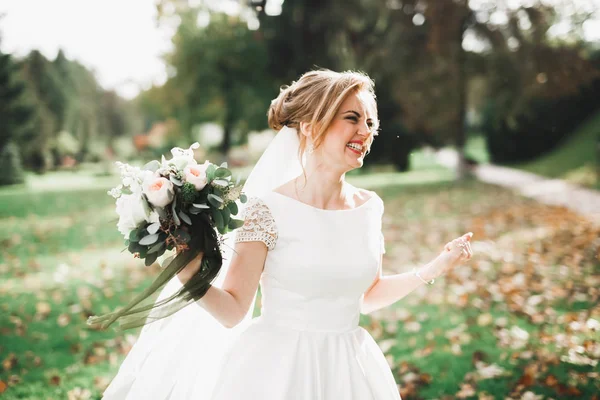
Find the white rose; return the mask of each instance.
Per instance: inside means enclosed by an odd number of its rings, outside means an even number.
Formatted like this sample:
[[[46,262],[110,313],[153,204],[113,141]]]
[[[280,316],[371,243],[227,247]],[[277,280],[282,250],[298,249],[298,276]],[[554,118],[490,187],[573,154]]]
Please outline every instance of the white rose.
[[[120,218],[117,224],[118,231],[123,234],[126,239],[128,239],[130,232],[138,227],[142,222],[147,221],[150,217],[151,211],[148,205],[141,195],[141,193],[138,194],[122,195],[116,200],[116,211]]]
[[[208,159],[204,164],[198,165],[189,165],[184,169],[184,173],[186,182],[193,184],[198,191],[202,190],[207,184],[207,180],[206,171],[209,165]]]
[[[166,205],[170,204],[174,197],[174,190],[172,182],[165,178],[152,176],[144,182],[143,192],[147,197],[149,202],[153,205],[159,207],[165,207]]]

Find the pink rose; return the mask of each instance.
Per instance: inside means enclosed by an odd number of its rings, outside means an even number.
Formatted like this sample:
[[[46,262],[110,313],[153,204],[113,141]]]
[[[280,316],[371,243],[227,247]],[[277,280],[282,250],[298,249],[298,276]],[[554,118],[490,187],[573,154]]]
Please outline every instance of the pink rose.
[[[209,165],[208,159],[204,164],[198,165],[188,165],[184,170],[185,178],[186,182],[193,184],[195,188],[199,191],[203,189],[207,185],[207,180],[206,171]]]
[[[145,181],[143,191],[146,195],[150,203],[155,206],[160,207],[164,207],[172,202],[174,196],[174,192],[173,185],[171,181],[165,178],[161,177],[151,177]]]

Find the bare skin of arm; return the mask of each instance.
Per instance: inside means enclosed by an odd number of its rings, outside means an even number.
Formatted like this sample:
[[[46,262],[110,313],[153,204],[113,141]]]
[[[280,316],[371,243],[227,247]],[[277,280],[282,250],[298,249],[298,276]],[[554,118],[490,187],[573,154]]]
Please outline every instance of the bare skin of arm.
[[[382,276],[382,257],[379,264],[379,269],[377,275],[372,284],[365,292],[361,306],[361,313],[368,314],[374,311],[392,304],[406,296],[418,287],[425,284],[422,280],[411,272],[406,272],[398,274],[386,276]],[[443,252],[431,262],[420,268],[420,275],[427,281],[437,277],[447,272],[462,262],[468,260],[472,257],[472,250],[469,242],[472,236],[470,233],[463,236],[467,244],[466,248],[464,252],[457,246],[449,242],[445,247]]]
[[[256,293],[268,251],[266,245],[262,242],[254,241],[252,242],[240,242],[235,244],[234,251],[226,277],[222,288],[211,286],[203,297],[195,302],[205,309],[226,328],[234,328],[245,316]],[[185,266],[177,275],[184,285],[199,269],[203,254],[201,254]]]

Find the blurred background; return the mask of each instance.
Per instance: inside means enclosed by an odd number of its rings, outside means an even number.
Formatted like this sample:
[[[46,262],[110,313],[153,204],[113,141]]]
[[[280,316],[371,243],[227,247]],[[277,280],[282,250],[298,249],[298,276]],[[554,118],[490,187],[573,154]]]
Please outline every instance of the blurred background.
[[[98,399],[140,332],[92,331],[84,324],[88,316],[114,310],[158,274],[158,266],[147,267],[124,251],[113,200],[106,192],[119,183],[115,160],[138,165],[199,141],[198,161],[226,162],[243,180],[275,133],[267,128],[266,110],[281,87],[313,68],[364,71],[375,80],[381,129],[363,168],[348,173],[350,183],[376,191],[386,201],[384,274],[408,271],[433,259],[446,242],[466,232],[474,232],[474,260],[383,310],[361,317],[361,325],[368,329],[386,354],[403,399],[598,399],[600,342],[600,0],[182,0],[76,1],[4,0],[0,5],[0,395],[1,399]]]

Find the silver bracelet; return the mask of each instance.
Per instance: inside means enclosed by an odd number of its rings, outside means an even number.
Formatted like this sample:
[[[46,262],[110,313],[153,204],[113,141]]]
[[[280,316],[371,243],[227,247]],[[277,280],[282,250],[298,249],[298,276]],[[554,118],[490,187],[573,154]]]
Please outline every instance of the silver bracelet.
[[[432,285],[434,283],[435,279],[431,279],[430,281],[426,281],[423,277],[422,278],[417,269],[418,268],[413,268],[413,271],[414,275],[415,275],[425,283],[429,285]]]

